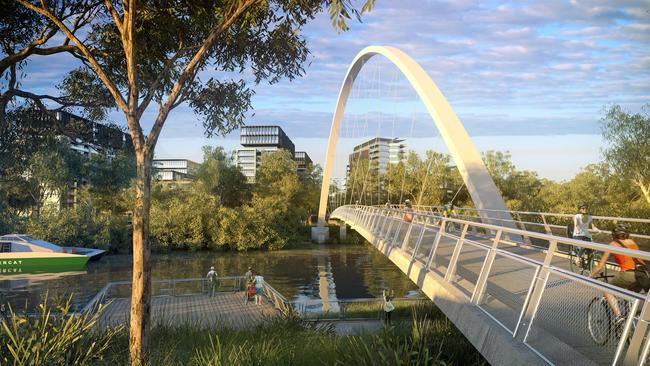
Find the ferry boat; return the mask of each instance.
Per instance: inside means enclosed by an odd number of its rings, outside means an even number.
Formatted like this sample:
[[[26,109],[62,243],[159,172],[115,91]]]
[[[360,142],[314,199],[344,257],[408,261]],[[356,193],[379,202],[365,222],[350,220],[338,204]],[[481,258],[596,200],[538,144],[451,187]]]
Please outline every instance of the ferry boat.
[[[11,234],[0,236],[0,274],[8,274],[19,273],[29,269],[39,269],[47,267],[52,267],[78,269],[82,269],[89,260],[97,260],[105,254],[106,250],[75,247],[62,247],[46,241],[34,239],[27,235],[23,234]]]

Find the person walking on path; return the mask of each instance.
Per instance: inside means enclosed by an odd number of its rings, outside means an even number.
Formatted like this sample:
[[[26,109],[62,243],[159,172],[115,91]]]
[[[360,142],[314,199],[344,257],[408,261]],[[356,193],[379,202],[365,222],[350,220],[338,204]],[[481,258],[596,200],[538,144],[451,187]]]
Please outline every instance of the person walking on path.
[[[264,281],[263,277],[257,273],[255,277],[255,304],[258,305],[262,305],[262,298]]]
[[[386,325],[391,325],[391,317],[392,313],[395,308],[393,304],[392,303],[393,296],[391,296],[394,292],[391,293],[391,295],[388,295],[388,291],[384,290],[383,290],[382,294],[383,300],[384,320]]]
[[[209,286],[209,296],[211,297],[215,296],[219,286],[217,273],[215,270],[214,266],[211,266],[210,270],[207,274],[207,278]]]

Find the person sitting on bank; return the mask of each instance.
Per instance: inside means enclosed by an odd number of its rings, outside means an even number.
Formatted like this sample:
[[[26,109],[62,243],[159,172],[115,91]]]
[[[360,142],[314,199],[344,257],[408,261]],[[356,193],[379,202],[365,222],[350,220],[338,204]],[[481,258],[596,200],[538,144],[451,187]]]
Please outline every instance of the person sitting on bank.
[[[209,296],[211,297],[215,296],[219,286],[217,273],[215,270],[214,266],[211,266],[210,270],[207,274],[207,278],[209,286]]]

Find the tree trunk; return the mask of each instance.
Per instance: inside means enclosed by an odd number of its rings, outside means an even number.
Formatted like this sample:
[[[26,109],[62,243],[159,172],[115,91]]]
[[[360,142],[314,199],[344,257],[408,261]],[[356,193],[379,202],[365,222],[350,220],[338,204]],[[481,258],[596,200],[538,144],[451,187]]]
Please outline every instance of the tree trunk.
[[[151,278],[149,232],[150,208],[150,189],[152,165],[152,153],[142,148],[136,150],[137,174],[136,202],[133,214],[133,266],[132,289],[130,316],[130,354],[131,364],[135,366],[143,366],[149,364],[149,343],[151,319]]]
[[[641,180],[639,183],[638,181],[638,186],[639,186],[644,196],[649,205],[650,203],[650,183],[647,187]]]

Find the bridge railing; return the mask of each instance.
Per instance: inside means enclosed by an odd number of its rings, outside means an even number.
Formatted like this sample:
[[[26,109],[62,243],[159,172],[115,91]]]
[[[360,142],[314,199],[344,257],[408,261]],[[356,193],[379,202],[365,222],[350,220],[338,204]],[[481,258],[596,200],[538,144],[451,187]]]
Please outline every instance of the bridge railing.
[[[575,215],[569,214],[528,211],[518,211],[514,210],[510,211],[461,207],[455,207],[454,210],[457,217],[469,221],[481,221],[481,213],[509,213],[513,219],[495,218],[490,219],[504,224],[513,223],[523,230],[542,232],[551,235],[566,236],[567,226]],[[592,215],[593,220],[599,225],[612,226],[621,223],[642,225],[650,230],[650,219]],[[430,212],[442,216],[445,210],[444,206],[436,206],[416,205],[412,207],[417,211],[422,212]],[[638,242],[645,244],[650,245],[650,235],[639,233],[631,232],[630,236]],[[611,231],[600,228],[602,230],[589,230],[596,238],[611,236]],[[392,205],[391,207],[397,209],[402,208],[402,205]]]
[[[547,361],[554,364],[575,364],[589,360],[599,364],[642,364],[647,357],[650,341],[647,330],[650,319],[650,307],[647,297],[570,271],[567,257],[557,255],[559,246],[572,246],[602,252],[610,252],[650,261],[650,253],[523,230],[446,217],[433,213],[416,212],[411,222],[404,221],[404,211],[392,208],[351,205],[340,207],[332,213],[332,217],[344,220],[382,246],[403,251],[414,262],[419,262],[425,270],[437,273],[448,286],[452,286],[465,296],[468,303],[479,308],[510,333],[515,340],[523,343]],[[627,313],[638,316],[627,316],[623,324],[615,324],[611,310],[603,299],[604,293],[613,296]],[[529,237],[546,243],[546,250],[525,250],[508,240],[509,236]]]

